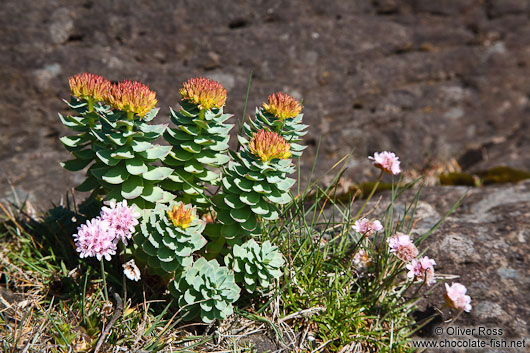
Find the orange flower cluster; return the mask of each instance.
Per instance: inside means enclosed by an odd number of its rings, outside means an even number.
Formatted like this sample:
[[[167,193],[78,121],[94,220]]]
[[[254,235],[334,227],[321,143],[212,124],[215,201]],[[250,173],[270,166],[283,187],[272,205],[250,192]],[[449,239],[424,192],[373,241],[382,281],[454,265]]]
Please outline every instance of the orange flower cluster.
[[[249,151],[260,158],[263,162],[267,162],[273,159],[286,159],[291,156],[290,149],[290,144],[285,141],[281,136],[274,132],[267,131],[262,129],[255,133],[249,143]]]
[[[279,92],[271,94],[268,98],[268,103],[263,103],[263,108],[268,112],[273,115],[277,118],[282,120],[295,117],[302,111],[302,106],[296,99],[289,95],[284,93]]]
[[[111,90],[111,82],[101,76],[88,73],[82,73],[69,78],[69,84],[72,95],[80,99],[87,99],[92,98],[98,101],[105,101],[109,95]]]
[[[157,104],[156,93],[150,90],[148,86],[136,81],[123,81],[112,87],[111,93],[108,98],[109,103],[116,109],[136,114],[141,117],[145,116],[148,112],[154,108]]]
[[[72,95],[80,99],[87,99],[92,98],[96,101],[105,102],[109,104],[116,109],[137,114],[142,117],[157,105],[156,93],[150,90],[148,86],[136,81],[124,81],[114,85],[109,81],[101,76],[88,73],[82,73],[69,78],[69,83]]]
[[[189,227],[192,222],[196,217],[194,208],[190,207],[186,208],[184,203],[178,202],[172,209],[168,210],[168,216],[173,223],[175,227],[179,227],[185,229]]]
[[[212,108],[220,108],[226,103],[227,92],[225,88],[219,83],[215,81],[201,77],[199,78],[192,78],[185,82],[179,92],[183,99],[192,103],[198,105],[199,109],[204,109],[208,110]]]

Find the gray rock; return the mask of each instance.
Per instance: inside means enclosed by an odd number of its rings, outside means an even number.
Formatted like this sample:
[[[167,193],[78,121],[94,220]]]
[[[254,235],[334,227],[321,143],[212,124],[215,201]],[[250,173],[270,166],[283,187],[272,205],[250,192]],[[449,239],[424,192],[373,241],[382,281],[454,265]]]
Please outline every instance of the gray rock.
[[[495,319],[500,321],[504,321],[508,317],[506,313],[499,304],[487,301],[484,301],[479,303],[474,307],[471,314],[480,320]]]
[[[14,153],[33,153],[36,149],[51,150],[68,157],[57,138],[69,132],[59,124],[56,113],[66,109],[60,98],[68,98],[68,76],[89,70],[115,81],[130,79],[142,80],[156,90],[161,109],[157,121],[168,122],[169,106],[175,107],[180,83],[193,76],[208,76],[219,80],[230,90],[226,112],[242,114],[249,73],[253,72],[248,113],[263,102],[271,92],[285,90],[304,100],[306,121],[310,126],[306,141],[309,146],[302,159],[302,178],[304,182],[312,167],[318,140],[322,139],[316,174],[321,175],[340,158],[353,150],[353,163],[345,176],[360,182],[375,178],[376,171],[366,166],[366,157],[376,151],[389,149],[400,155],[405,171],[422,170],[430,165],[459,159],[469,151],[481,152],[461,166],[472,172],[501,164],[530,171],[528,106],[527,78],[530,74],[530,24],[526,15],[529,3],[525,0],[487,1],[465,0],[421,1],[330,1],[325,3],[298,1],[279,3],[238,1],[221,3],[212,0],[196,2],[105,0],[94,2],[7,0],[0,2],[0,114],[2,118],[0,132],[0,190],[7,190],[6,173],[13,168],[26,174],[14,183],[49,200],[58,200],[66,188],[76,185],[71,176],[62,173],[57,163],[44,164],[39,171],[31,170],[33,165],[13,166],[21,160],[30,161],[27,157],[15,157]],[[50,64],[60,68],[60,72],[45,67]],[[65,175],[57,182],[56,175]]]
[[[49,29],[51,40],[54,44],[62,44],[66,42],[72,33],[74,28],[74,24],[70,10],[67,8],[59,8],[52,13],[51,18],[52,22]]]
[[[510,268],[506,268],[502,267],[497,270],[497,274],[504,279],[512,279],[517,280],[521,278],[521,277],[517,270]]]
[[[444,238],[440,245],[440,249],[449,257],[450,257],[453,262],[457,263],[461,263],[470,262],[470,260],[479,260],[474,256],[476,253],[473,240],[466,237],[462,235],[456,234],[447,234]]]

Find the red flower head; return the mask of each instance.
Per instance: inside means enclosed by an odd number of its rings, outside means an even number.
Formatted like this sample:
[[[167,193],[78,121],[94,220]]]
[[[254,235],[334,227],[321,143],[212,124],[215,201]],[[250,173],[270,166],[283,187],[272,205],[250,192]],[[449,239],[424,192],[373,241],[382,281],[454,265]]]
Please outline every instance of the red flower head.
[[[286,159],[291,156],[290,149],[290,144],[285,141],[281,136],[274,132],[267,131],[262,129],[255,133],[249,143],[249,148],[250,152],[260,158],[263,162],[267,162],[273,159]]]
[[[284,93],[279,92],[271,94],[268,98],[268,103],[263,103],[263,108],[268,112],[273,115],[277,118],[282,120],[295,117],[302,111],[302,106],[296,99],[289,95]]]
[[[92,98],[98,101],[106,101],[110,93],[111,89],[111,83],[107,80],[101,76],[88,73],[82,73],[69,78],[69,85],[71,90],[71,94],[76,97],[80,99],[87,99]]]
[[[226,103],[227,92],[225,88],[219,83],[215,81],[201,77],[199,78],[192,78],[185,82],[179,92],[183,100],[186,100],[194,104],[198,105],[199,109],[204,109],[208,110],[214,108],[220,108]]]
[[[109,99],[109,103],[116,109],[127,112],[134,113],[141,117],[145,116],[150,111],[157,105],[156,93],[150,90],[148,86],[136,81],[123,81],[113,86]]]

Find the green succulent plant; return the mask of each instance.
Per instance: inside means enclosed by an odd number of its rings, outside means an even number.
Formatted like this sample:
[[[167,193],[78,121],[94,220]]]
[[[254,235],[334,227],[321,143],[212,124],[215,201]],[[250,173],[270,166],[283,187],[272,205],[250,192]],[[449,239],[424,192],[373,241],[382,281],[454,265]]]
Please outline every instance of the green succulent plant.
[[[201,257],[190,266],[179,273],[169,285],[170,292],[178,299],[178,304],[186,313],[185,318],[192,319],[199,316],[203,322],[210,323],[217,319],[223,319],[233,313],[233,303],[239,298],[240,292],[240,288],[236,285],[233,272],[226,267],[222,266],[215,260],[208,261]]]
[[[283,257],[276,246],[272,246],[269,240],[260,245],[252,239],[241,245],[234,245],[232,253],[225,256],[225,262],[229,268],[233,269],[235,273],[235,278],[238,283],[243,283],[247,291],[251,293],[255,291],[258,286],[266,290],[272,285],[274,280],[280,277],[282,273],[281,268],[285,262]]]
[[[266,131],[261,129],[250,141],[240,136],[239,140],[242,147],[240,151],[232,154],[233,160],[229,163],[222,180],[223,193],[216,195],[213,199],[217,213],[217,219],[220,224],[219,229],[220,239],[226,239],[230,245],[243,243],[250,236],[256,236],[260,234],[259,219],[270,220],[276,220],[279,216],[278,206],[292,201],[288,191],[295,181],[286,175],[295,171],[290,159],[285,159],[290,155],[289,146],[278,134]],[[209,251],[215,254],[222,250],[223,241],[209,243]]]
[[[90,191],[94,195],[102,195],[108,200],[127,200],[143,209],[155,207],[155,203],[170,201],[174,196],[160,188],[158,184],[169,176],[173,170],[166,167],[153,166],[153,164],[166,156],[170,150],[169,146],[154,145],[152,142],[162,135],[166,129],[166,125],[151,125],[147,124],[157,116],[158,109],[153,107],[156,103],[155,94],[146,86],[137,82],[125,81],[113,86],[101,77],[89,74],[82,74],[71,78],[71,85],[73,96],[69,106],[81,116],[60,117],[63,124],[78,132],[75,136],[62,136],[61,141],[76,158],[61,164],[68,170],[77,171],[89,166],[85,181],[75,188],[80,191]],[[76,84],[72,85],[72,80],[77,78]]]
[[[161,185],[167,190],[180,193],[180,199],[186,202],[191,202],[205,211],[210,205],[208,198],[204,193],[205,185],[218,185],[221,176],[213,170],[224,166],[230,159],[228,152],[229,132],[234,125],[225,123],[232,115],[223,113],[223,107],[226,96],[226,90],[217,82],[202,78],[195,78],[186,82],[180,92],[183,98],[180,111],[171,110],[171,120],[176,128],[168,128],[164,134],[164,138],[172,145],[172,149],[162,163],[174,169],[173,174]]]
[[[193,261],[193,254],[205,246],[207,241],[202,235],[206,223],[197,217],[195,208],[190,205],[172,201],[169,205],[159,204],[152,210],[144,210],[140,230],[134,237],[135,244],[137,248],[136,256],[148,265],[149,269],[154,273],[166,275],[190,266]]]
[[[80,171],[92,163],[97,161],[96,155],[93,146],[98,143],[96,132],[100,134],[102,127],[99,121],[99,117],[98,112],[107,110],[99,101],[94,108],[94,102],[92,102],[90,109],[87,100],[81,100],[72,96],[70,101],[65,101],[69,108],[78,114],[78,116],[67,115],[67,116],[58,115],[63,125],[78,133],[76,135],[64,136],[59,139],[74,158],[61,163],[62,167],[70,171]],[[75,188],[80,191],[92,191],[100,188],[96,178],[89,172],[87,172],[83,183]]]
[[[247,136],[251,136],[253,133],[263,129],[277,133],[290,143],[292,156],[297,157],[301,156],[302,152],[306,147],[298,143],[307,132],[305,129],[309,126],[301,123],[304,115],[301,112],[302,106],[295,98],[283,93],[274,93],[268,97],[268,103],[264,103],[263,106],[256,109],[255,119],[244,124],[244,130]]]

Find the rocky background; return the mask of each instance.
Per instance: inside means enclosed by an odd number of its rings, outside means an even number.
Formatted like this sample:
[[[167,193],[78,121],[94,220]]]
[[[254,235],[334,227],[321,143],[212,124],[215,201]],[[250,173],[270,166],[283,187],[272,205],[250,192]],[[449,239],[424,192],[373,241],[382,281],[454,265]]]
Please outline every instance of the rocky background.
[[[77,185],[83,178],[62,170],[58,162],[68,159],[68,154],[57,138],[68,133],[57,117],[57,112],[66,113],[62,100],[69,97],[67,77],[85,71],[103,75],[114,81],[133,79],[146,83],[157,92],[161,110],[157,121],[166,123],[169,106],[175,107],[179,99],[177,91],[182,82],[193,76],[206,76],[221,82],[230,92],[226,110],[241,120],[248,81],[252,72],[252,84],[249,99],[249,114],[273,92],[282,91],[304,100],[305,122],[310,125],[305,141],[309,147],[302,158],[302,172],[305,177],[311,169],[320,143],[316,174],[320,175],[344,155],[353,151],[345,178],[358,182],[374,178],[376,172],[366,157],[376,151],[389,150],[398,153],[407,172],[450,168],[473,172],[504,165],[530,171],[530,2],[526,0],[385,0],[328,1],[278,0],[231,1],[153,0],[1,0],[0,5],[0,198],[9,197],[13,191],[42,208],[59,201],[69,187]],[[519,336],[529,335],[514,327],[525,327],[529,319],[529,272],[528,225],[530,200],[529,183],[478,189],[436,237],[433,246],[441,271],[462,274],[475,304],[469,324],[487,323],[507,325]],[[463,188],[430,188],[424,207],[436,217]]]
[[[406,170],[424,170],[434,166],[455,165],[455,159],[464,171],[475,171],[503,164],[530,171],[529,103],[530,85],[530,3],[526,0],[438,0],[276,1],[50,0],[2,0],[0,6],[0,198],[12,194],[10,181],[19,195],[46,207],[49,201],[58,201],[68,187],[76,185],[82,178],[62,170],[58,163],[69,156],[57,138],[67,133],[57,118],[57,112],[66,112],[62,100],[69,97],[68,76],[87,71],[103,75],[114,81],[133,79],[149,84],[157,93],[161,110],[158,121],[167,121],[168,107],[178,104],[177,88],[189,77],[204,75],[222,82],[229,91],[228,110],[241,120],[248,79],[252,72],[252,85],[249,100],[249,114],[273,92],[284,91],[304,100],[305,120],[310,126],[306,141],[309,147],[301,163],[305,176],[310,172],[319,140],[321,144],[317,170],[319,175],[347,153],[354,151],[345,178],[358,182],[375,177],[366,157],[376,151],[390,149],[399,155]]]

